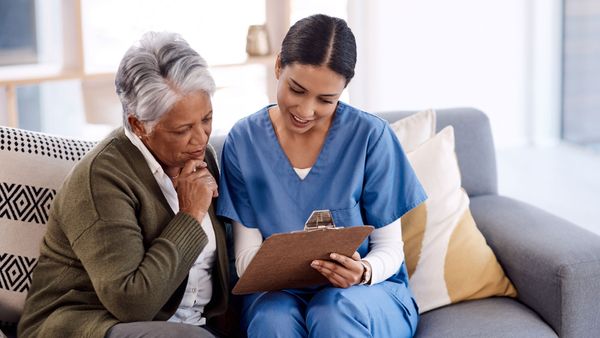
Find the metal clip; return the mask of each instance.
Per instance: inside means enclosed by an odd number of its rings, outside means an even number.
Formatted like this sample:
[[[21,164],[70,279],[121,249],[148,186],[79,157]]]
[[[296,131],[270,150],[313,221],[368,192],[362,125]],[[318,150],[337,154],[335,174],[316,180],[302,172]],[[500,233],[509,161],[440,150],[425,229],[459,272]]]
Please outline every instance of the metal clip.
[[[304,231],[310,231],[322,229],[331,229],[336,227],[333,220],[330,210],[314,210],[311,214],[307,221],[305,223],[304,227]]]

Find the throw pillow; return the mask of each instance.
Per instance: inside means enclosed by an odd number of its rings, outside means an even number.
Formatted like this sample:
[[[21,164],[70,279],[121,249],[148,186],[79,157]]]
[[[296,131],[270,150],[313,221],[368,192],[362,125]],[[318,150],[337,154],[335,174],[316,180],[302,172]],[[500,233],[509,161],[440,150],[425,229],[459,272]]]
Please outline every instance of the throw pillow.
[[[51,203],[64,179],[72,167],[87,151],[93,147],[94,143],[67,139],[19,129],[0,127],[0,300],[0,327],[5,332],[14,332],[15,326],[20,316],[31,281],[31,273],[37,262],[41,241],[45,232]]]
[[[395,133],[405,152],[409,152],[414,150],[420,145],[435,135],[436,129],[436,114],[434,110],[431,109],[423,111],[411,115],[407,117],[394,122],[389,125]]]
[[[449,126],[413,151],[406,154],[428,196],[428,200],[402,217],[403,238],[405,245],[405,257],[411,286],[421,313],[449,304],[466,300],[477,299],[493,296],[516,296],[516,290],[505,275],[494,254],[477,228],[469,209],[469,199],[467,194],[461,187],[461,177],[455,152],[453,127]]]

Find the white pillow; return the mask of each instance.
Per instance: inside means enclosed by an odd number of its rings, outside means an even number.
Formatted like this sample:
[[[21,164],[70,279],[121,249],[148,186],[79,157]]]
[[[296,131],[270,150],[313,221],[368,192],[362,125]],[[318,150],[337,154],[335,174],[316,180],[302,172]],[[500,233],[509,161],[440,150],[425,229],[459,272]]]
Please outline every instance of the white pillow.
[[[405,152],[409,152],[414,150],[420,145],[435,135],[436,129],[436,111],[429,109],[414,114],[390,124],[391,127],[395,133]]]
[[[421,313],[449,304],[465,300],[476,299],[494,296],[516,296],[516,290],[505,275],[494,254],[477,227],[469,209],[469,197],[461,186],[461,176],[455,152],[454,131],[452,126],[448,126],[416,149],[406,155],[428,196],[425,202],[402,217],[402,229],[406,261],[411,286]]]

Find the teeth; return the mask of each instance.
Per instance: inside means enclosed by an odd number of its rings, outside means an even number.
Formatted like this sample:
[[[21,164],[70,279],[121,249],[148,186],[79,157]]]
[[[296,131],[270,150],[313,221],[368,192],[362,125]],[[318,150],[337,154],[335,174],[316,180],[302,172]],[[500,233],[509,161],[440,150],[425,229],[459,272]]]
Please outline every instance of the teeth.
[[[303,124],[310,122],[308,120],[304,120],[300,118],[293,114],[291,114],[294,119],[295,120],[300,123],[304,123]]]

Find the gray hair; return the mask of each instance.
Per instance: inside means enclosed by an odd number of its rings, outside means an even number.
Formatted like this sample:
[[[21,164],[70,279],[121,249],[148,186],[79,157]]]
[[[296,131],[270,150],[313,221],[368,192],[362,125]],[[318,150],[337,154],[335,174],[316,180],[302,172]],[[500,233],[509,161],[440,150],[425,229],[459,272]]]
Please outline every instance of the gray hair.
[[[215,89],[215,83],[207,68],[207,62],[182,38],[177,34],[165,32],[148,32],[143,35],[139,42],[130,47],[121,60],[115,80],[116,90],[123,107],[123,124],[125,128],[131,130],[128,120],[128,115],[133,115],[151,131],[161,117],[171,109],[176,102],[189,93],[200,90],[212,96]]]

